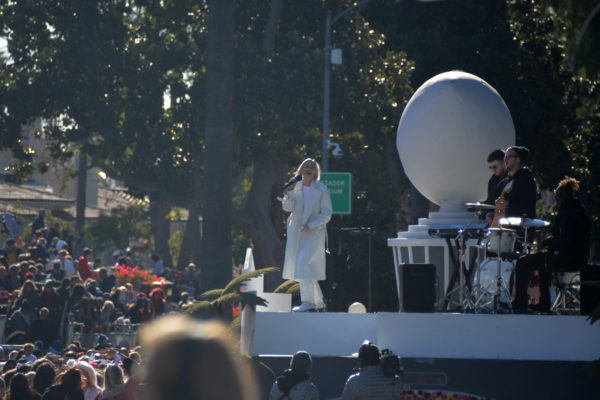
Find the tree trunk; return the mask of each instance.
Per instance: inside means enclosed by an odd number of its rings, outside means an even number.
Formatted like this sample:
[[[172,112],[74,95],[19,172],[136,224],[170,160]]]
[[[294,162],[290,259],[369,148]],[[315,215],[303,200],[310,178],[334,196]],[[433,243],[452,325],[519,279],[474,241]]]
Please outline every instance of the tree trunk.
[[[233,224],[250,235],[255,247],[255,260],[258,268],[271,267],[283,268],[284,248],[274,224],[281,225],[281,221],[273,221],[271,216],[275,207],[282,208],[279,202],[273,203],[272,189],[277,181],[281,181],[279,169],[275,167],[275,163],[271,160],[259,160],[254,162],[253,182],[242,210],[235,210]],[[265,278],[265,291],[272,291],[281,280],[280,275],[276,274],[267,274]]]
[[[87,158],[83,150],[79,154],[78,170],[77,175],[77,184],[76,207],[76,214],[75,229],[77,233],[81,233],[83,230],[85,222],[86,194],[87,184]]]
[[[207,52],[206,105],[204,169],[203,204],[203,237],[202,241],[203,273],[202,285],[204,290],[224,287],[232,276],[231,199],[232,191],[232,146],[233,124],[234,58],[235,11],[233,0],[209,0],[208,45]]]
[[[196,250],[200,248],[201,241],[200,236],[199,214],[200,206],[194,201],[188,206],[188,219],[185,230],[179,258],[177,262],[177,268],[181,269],[185,269],[192,259],[199,268],[200,267],[199,258],[196,253]]]
[[[165,267],[172,267],[172,261],[168,245],[168,241],[170,236],[170,226],[169,222],[166,218],[170,208],[164,200],[155,195],[150,195],[150,212],[151,224],[154,237],[155,247],[156,252],[161,256]]]

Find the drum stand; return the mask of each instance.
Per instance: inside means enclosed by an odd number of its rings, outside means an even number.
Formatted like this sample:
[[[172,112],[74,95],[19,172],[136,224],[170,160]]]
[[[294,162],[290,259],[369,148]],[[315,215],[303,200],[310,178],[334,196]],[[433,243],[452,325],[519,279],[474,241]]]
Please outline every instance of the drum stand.
[[[466,258],[465,244],[468,234],[467,230],[468,224],[467,227],[459,230],[455,240],[455,244],[458,251],[458,286],[448,290],[444,302],[444,310],[453,310],[452,306],[458,305],[460,312],[475,311],[471,295],[470,297],[471,290],[470,285],[467,285],[465,274],[466,267],[465,256]],[[458,290],[458,303],[452,301],[452,297],[455,295]],[[455,282],[455,274],[450,282]],[[450,249],[451,247],[449,239],[447,238]],[[449,286],[452,287],[453,283]]]
[[[491,312],[485,307],[492,303],[492,313],[512,313],[512,306],[510,292],[502,276],[502,252],[501,250],[502,234],[498,234],[498,244],[496,254],[497,269],[496,272],[496,290],[492,289],[493,281],[483,288],[480,281],[481,263],[480,250],[482,250],[484,255],[487,250],[487,245],[482,245],[478,250],[477,257],[477,261],[476,283],[471,292],[471,296],[468,302],[468,306],[475,312]],[[501,298],[505,298],[509,301],[506,306],[501,307]],[[483,304],[480,303],[490,298],[486,296],[490,296],[493,298]],[[503,228],[494,228],[501,230]]]
[[[493,309],[492,313],[500,313],[499,303],[502,296],[504,292],[504,296],[505,294],[510,301],[511,298],[510,293],[503,280],[501,273],[502,273],[501,264],[502,260],[501,255],[501,248],[502,234],[498,235],[497,260],[497,270],[496,289],[496,293],[493,299]],[[509,300],[508,307],[510,308],[507,310],[510,314],[513,312],[512,308],[512,304]]]

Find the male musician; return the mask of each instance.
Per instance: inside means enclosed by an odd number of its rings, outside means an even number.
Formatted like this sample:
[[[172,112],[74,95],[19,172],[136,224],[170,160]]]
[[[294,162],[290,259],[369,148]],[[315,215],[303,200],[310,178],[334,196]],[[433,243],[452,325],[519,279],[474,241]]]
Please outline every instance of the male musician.
[[[579,183],[573,178],[567,177],[560,181],[554,192],[554,198],[558,208],[558,212],[552,224],[552,236],[543,241],[543,245],[548,247],[548,251],[524,256],[519,259],[516,265],[516,296],[513,302],[513,310],[517,313],[525,312],[527,308],[527,291],[529,271],[538,269],[540,277],[540,303],[528,307],[535,311],[550,312],[550,272],[555,271],[575,271],[587,263],[589,255],[589,246],[591,223],[580,201],[573,194],[579,189]]]
[[[496,149],[488,155],[487,160],[490,169],[493,173],[488,182],[487,197],[483,202],[485,204],[494,205],[495,200],[500,196],[503,187],[499,184],[507,177],[507,173],[505,169],[504,162],[505,152],[501,149]],[[480,219],[489,219],[491,223],[493,216],[493,212],[485,210],[480,214]]]
[[[504,199],[500,198],[495,202],[496,206],[506,207],[505,215],[508,217],[519,217],[536,218],[537,187],[531,170],[525,166],[529,152],[528,148],[517,146],[511,146],[506,150],[504,159],[506,168],[508,175],[501,184],[503,188]]]

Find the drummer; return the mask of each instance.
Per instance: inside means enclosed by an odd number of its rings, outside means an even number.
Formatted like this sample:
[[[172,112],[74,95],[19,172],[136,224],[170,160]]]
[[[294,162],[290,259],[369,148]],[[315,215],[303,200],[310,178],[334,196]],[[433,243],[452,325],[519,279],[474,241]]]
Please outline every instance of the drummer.
[[[558,212],[552,224],[552,236],[543,241],[543,245],[548,247],[548,251],[524,256],[518,260],[515,271],[516,277],[516,295],[513,304],[514,313],[523,313],[527,311],[527,290],[529,275],[529,271],[538,270],[540,277],[540,303],[528,307],[533,310],[546,313],[550,311],[550,274],[553,270],[568,271],[577,271],[582,265],[586,265],[589,257],[589,248],[591,221],[581,203],[573,194],[579,189],[579,182],[572,178],[567,177],[560,181],[554,192],[554,200],[558,207]]]
[[[503,187],[504,199],[499,198],[495,201],[495,205],[506,208],[505,216],[510,217],[517,217],[536,218],[537,185],[536,185],[533,174],[526,164],[529,153],[529,149],[518,146],[512,146],[506,149],[504,160],[508,176],[499,184]],[[512,185],[509,190],[507,186],[512,180]]]

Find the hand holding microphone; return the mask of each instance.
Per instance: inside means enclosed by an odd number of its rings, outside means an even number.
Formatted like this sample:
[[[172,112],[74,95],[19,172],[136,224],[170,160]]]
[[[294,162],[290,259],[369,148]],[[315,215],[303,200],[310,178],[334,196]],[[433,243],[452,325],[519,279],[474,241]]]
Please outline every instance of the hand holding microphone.
[[[283,190],[285,193],[285,191],[293,189],[298,181],[302,180],[302,176],[301,175],[297,175],[289,181],[283,186]]]

